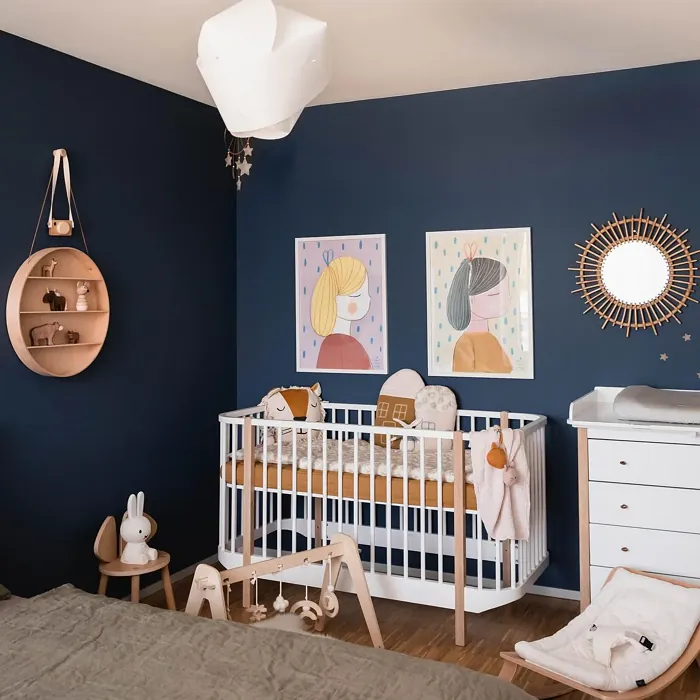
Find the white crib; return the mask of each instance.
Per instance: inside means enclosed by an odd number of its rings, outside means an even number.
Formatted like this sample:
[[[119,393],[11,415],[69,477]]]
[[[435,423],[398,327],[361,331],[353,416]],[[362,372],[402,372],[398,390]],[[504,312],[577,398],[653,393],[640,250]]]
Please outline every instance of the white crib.
[[[348,533],[358,542],[372,596],[453,609],[476,613],[511,603],[526,593],[548,565],[546,516],[545,447],[545,417],[539,415],[459,410],[455,432],[374,427],[375,405],[325,403],[326,423],[264,420],[262,405],[220,414],[220,483],[219,560],[226,569],[327,543],[334,532]],[[477,509],[472,485],[456,486],[465,483],[463,451],[456,448],[457,441],[467,446],[470,432],[503,423],[522,430],[530,471],[530,538],[526,541],[499,541],[488,538]],[[320,586],[319,567],[312,565],[283,572],[284,582]],[[425,439],[438,440],[431,481],[426,473]],[[378,435],[405,438],[398,449],[376,446]],[[349,581],[341,575],[337,588],[349,591]],[[362,445],[369,453],[369,462],[359,463]],[[454,439],[454,451],[442,447]],[[290,442],[282,447],[282,430]],[[409,450],[414,455],[409,475]],[[454,519],[455,509],[464,516]],[[461,635],[456,622],[457,644]]]

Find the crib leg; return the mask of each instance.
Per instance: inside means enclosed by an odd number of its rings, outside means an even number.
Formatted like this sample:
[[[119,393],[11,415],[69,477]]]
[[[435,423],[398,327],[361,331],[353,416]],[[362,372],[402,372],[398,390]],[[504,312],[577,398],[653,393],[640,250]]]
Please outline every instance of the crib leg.
[[[254,529],[255,495],[254,480],[255,441],[254,428],[249,417],[244,420],[243,434],[244,450],[244,475],[242,527],[243,541],[243,565],[251,564],[254,544]],[[242,581],[242,604],[245,609],[249,608],[251,604],[251,587],[249,581]]]
[[[455,630],[455,645],[464,647],[466,643],[465,606],[465,594],[466,574],[465,570],[466,558],[465,503],[464,447],[462,432],[454,432],[453,449],[454,489],[454,588]]]
[[[108,582],[108,576],[104,574],[101,574],[98,589],[98,595],[106,595],[107,586]]]
[[[314,498],[314,509],[315,537],[314,546],[317,547],[324,545],[321,541],[322,529],[322,508],[323,502],[321,498]]]

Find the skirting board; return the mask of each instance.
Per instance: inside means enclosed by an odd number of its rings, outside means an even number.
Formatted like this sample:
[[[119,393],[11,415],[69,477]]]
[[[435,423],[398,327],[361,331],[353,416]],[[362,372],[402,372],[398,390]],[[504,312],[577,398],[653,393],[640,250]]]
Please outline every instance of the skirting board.
[[[530,594],[578,601],[580,599],[580,595],[578,591],[534,585],[530,590]],[[198,564],[194,564],[171,575],[171,579],[173,583],[183,579],[193,574]],[[158,581],[148,586],[140,591],[141,598],[147,597],[163,589],[162,581]],[[216,565],[219,556],[215,554],[198,563],[212,565]],[[124,600],[130,600],[129,595]]]

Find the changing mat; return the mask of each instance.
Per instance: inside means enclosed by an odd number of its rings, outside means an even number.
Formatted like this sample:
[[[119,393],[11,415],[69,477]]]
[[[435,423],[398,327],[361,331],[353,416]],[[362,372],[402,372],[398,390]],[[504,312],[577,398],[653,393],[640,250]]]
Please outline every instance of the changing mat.
[[[342,446],[342,471],[349,473],[372,474],[372,452],[370,442],[357,440],[357,468],[355,458],[355,440],[338,441],[326,439],[327,469],[332,472],[338,472],[341,459],[341,444]],[[454,483],[453,460],[453,453],[443,445],[442,458],[442,471],[438,470],[438,456],[436,452],[424,452],[424,471],[426,480],[435,481]],[[392,477],[404,477],[404,449],[389,449],[391,473]],[[311,439],[311,461],[313,470],[323,470],[323,438],[316,437]],[[374,445],[374,475],[385,476],[387,464],[387,448]],[[421,476],[420,452],[407,451],[408,478],[419,480]],[[306,470],[309,461],[306,438],[302,436],[297,446],[297,468]],[[281,464],[292,465],[294,460],[293,447],[291,443],[281,443]],[[278,461],[278,445],[269,442],[267,452],[267,462],[275,465]],[[471,467],[470,450],[465,450],[465,481],[471,483]],[[256,446],[255,456],[256,462],[262,462],[264,453],[263,445]],[[236,460],[243,460],[244,450],[237,450]]]
[[[527,661],[595,689],[622,692],[647,684],[668,669],[682,655],[700,621],[700,589],[688,588],[620,569],[586,610],[553,636],[534,642],[518,642],[514,650]]]
[[[658,389],[641,385],[624,388],[614,399],[613,410],[617,417],[624,420],[686,424],[700,424],[700,391],[685,391],[662,389]]]

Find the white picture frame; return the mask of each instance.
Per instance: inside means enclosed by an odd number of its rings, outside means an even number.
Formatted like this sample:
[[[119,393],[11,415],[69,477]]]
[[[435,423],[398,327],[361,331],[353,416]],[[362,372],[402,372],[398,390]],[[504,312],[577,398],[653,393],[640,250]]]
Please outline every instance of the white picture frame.
[[[355,235],[295,238],[295,310],[296,372],[355,374],[388,374],[388,337],[385,233]],[[319,285],[318,299],[335,300],[324,305],[320,300],[313,308],[314,293]],[[337,263],[340,258],[351,258],[354,262]],[[340,308],[344,308],[345,319],[337,314]],[[333,273],[323,274],[330,267]],[[362,278],[362,284],[356,288]]]
[[[442,231],[426,232],[426,279],[428,376],[530,379],[534,377],[532,266],[530,227],[514,228]],[[474,260],[486,260],[478,265]]]

